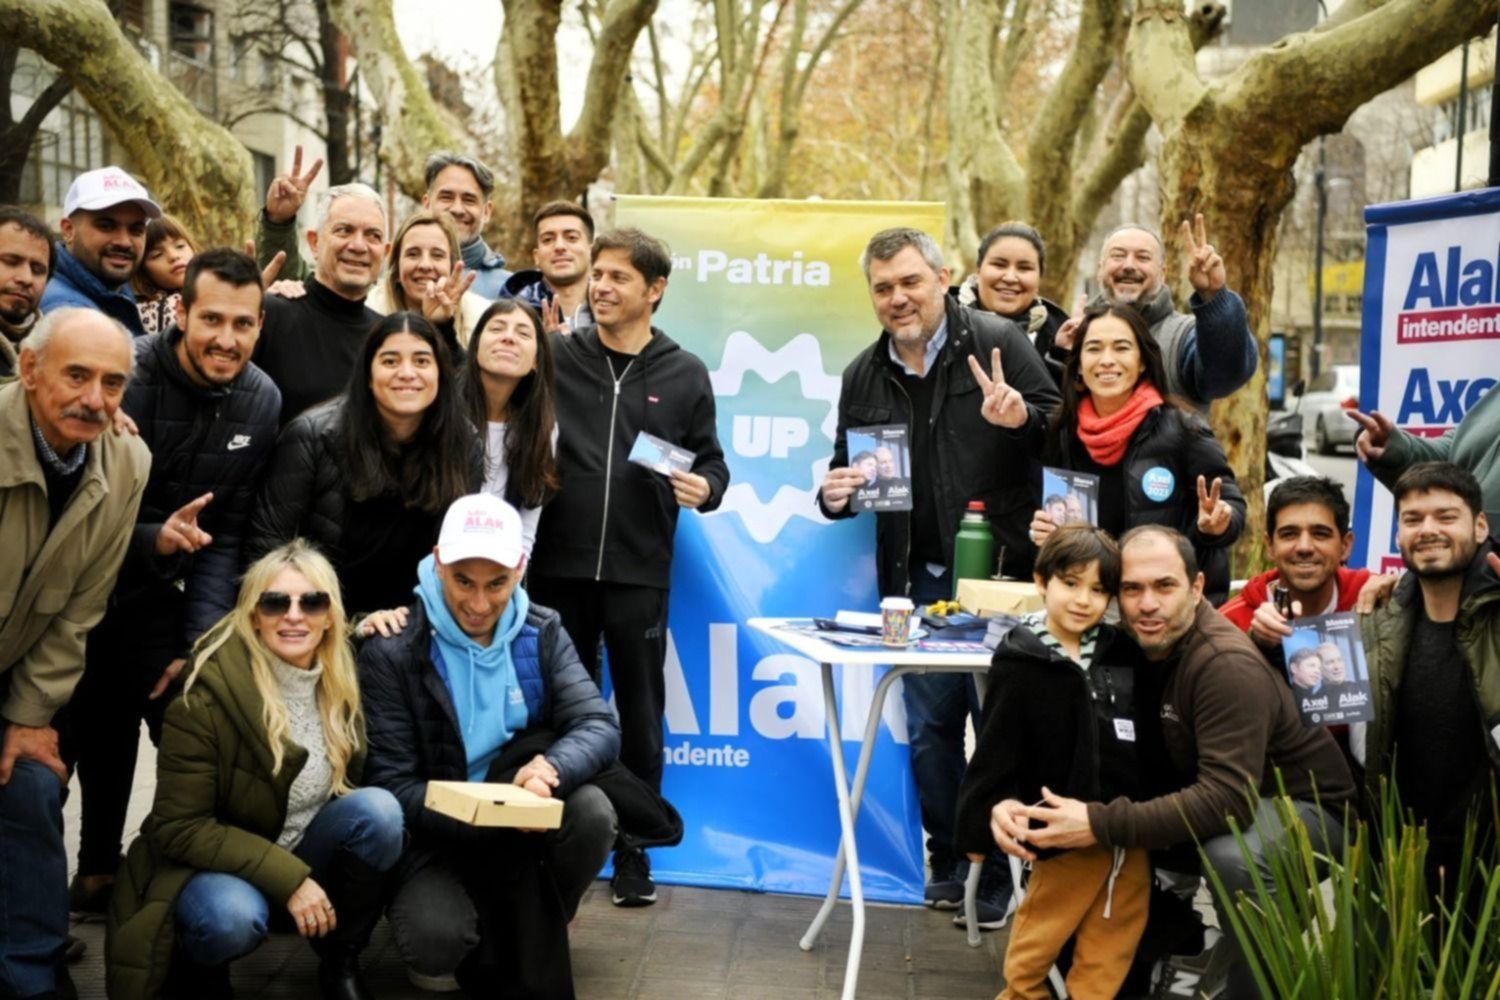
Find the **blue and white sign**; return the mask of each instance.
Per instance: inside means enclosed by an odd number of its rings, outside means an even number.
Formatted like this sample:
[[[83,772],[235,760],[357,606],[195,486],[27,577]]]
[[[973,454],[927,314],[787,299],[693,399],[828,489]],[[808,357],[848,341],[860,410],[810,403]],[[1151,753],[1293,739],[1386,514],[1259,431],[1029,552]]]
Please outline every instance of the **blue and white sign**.
[[[1143,491],[1148,499],[1158,503],[1164,502],[1171,497],[1175,486],[1175,475],[1168,469],[1161,466],[1156,466],[1149,469],[1143,474],[1141,482]]]

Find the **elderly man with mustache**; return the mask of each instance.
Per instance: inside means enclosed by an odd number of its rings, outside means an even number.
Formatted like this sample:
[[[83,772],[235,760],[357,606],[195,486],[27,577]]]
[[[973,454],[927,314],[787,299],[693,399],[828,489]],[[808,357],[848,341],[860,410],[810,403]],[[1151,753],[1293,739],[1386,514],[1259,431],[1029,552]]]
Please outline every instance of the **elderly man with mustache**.
[[[261,272],[250,256],[221,247],[200,253],[188,263],[174,327],[135,341],[136,369],[122,401],[155,459],[110,607],[88,645],[87,667],[71,701],[56,723],[64,762],[78,769],[82,795],[81,832],[77,873],[70,892],[70,909],[79,914],[102,915],[117,868],[143,718],[154,740],[159,735],[169,693],[195,639],[234,607],[241,567],[241,544],[260,476],[276,439],[282,395],[266,374],[250,362],[264,316]]]
[[[68,985],[60,957],[67,932],[66,864],[60,802],[66,778],[52,721],[83,674],[86,636],[103,615],[131,537],[151,461],[146,445],[137,438],[107,432],[133,367],[131,337],[121,324],[95,310],[63,307],[45,315],[20,344],[17,380],[0,385],[0,733],[0,997],[50,995]]]

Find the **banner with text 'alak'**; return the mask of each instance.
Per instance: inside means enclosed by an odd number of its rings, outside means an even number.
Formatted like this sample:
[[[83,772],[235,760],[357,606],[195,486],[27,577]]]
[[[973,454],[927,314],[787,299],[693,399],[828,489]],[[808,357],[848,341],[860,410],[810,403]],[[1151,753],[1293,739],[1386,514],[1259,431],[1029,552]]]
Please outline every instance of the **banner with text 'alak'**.
[[[748,629],[744,622],[756,616],[831,616],[839,609],[877,610],[873,515],[830,524],[818,514],[815,497],[832,453],[842,370],[879,332],[858,258],[869,237],[885,227],[911,226],[941,237],[942,205],[621,197],[617,202],[616,224],[642,228],[671,246],[674,268],[654,323],[708,366],[716,395],[718,434],[732,475],[720,510],[679,519],[669,615],[664,792],[682,814],[687,832],[680,847],[652,852],[653,873],[661,881],[815,895],[826,893],[839,833],[819,666]],[[888,698],[858,825],[860,866],[868,898],[895,902],[921,901],[923,857],[898,684]],[[836,670],[843,735],[851,773],[878,674],[867,666]]]
[[[1367,413],[1377,409],[1410,434],[1436,439],[1452,429],[1500,379],[1500,246],[1500,187],[1419,200],[1366,207],[1367,243],[1361,338],[1359,408]],[[1357,542],[1349,564],[1383,572],[1399,572],[1403,564],[1395,543],[1394,497],[1360,464],[1353,527]]]

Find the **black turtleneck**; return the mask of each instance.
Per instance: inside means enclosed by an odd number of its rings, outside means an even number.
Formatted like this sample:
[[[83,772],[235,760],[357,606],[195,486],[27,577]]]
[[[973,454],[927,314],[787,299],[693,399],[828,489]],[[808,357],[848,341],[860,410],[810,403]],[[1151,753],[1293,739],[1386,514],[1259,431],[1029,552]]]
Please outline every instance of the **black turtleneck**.
[[[265,301],[265,322],[253,356],[253,361],[271,377],[283,394],[280,422],[283,426],[303,410],[344,392],[364,339],[381,317],[360,301],[351,301],[335,294],[311,276],[306,281],[307,295],[291,300],[268,294]]]

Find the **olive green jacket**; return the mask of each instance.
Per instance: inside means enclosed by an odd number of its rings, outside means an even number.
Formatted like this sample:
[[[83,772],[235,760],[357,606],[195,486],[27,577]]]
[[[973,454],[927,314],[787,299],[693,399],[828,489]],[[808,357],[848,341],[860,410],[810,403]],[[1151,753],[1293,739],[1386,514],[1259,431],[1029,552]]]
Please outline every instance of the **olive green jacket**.
[[[1353,728],[1350,739],[1358,754],[1362,739],[1366,789],[1371,802],[1379,802],[1381,778],[1391,777],[1396,701],[1422,599],[1416,574],[1406,573],[1386,606],[1361,618],[1361,632],[1369,670],[1374,720]],[[1492,549],[1493,541],[1481,545],[1465,580],[1457,622],[1457,640],[1472,678],[1486,747],[1492,767],[1500,773],[1500,584],[1486,564],[1485,554]]]
[[[192,876],[201,871],[224,872],[244,879],[265,895],[273,909],[280,908],[311,871],[305,862],[275,843],[285,823],[290,786],[307,761],[307,751],[288,739],[280,772],[272,775],[272,751],[262,721],[263,702],[254,684],[247,649],[233,636],[206,659],[189,689],[167,708],[158,755],[156,795],[141,834],[131,845],[112,892],[106,927],[107,990],[112,1000],[156,997],[169,967],[174,938],[173,910],[178,895]],[[361,774],[366,747],[363,735],[348,768],[351,783]]]

